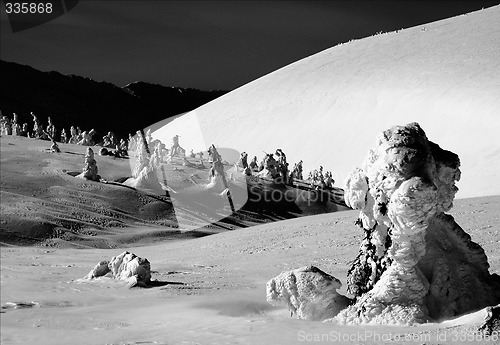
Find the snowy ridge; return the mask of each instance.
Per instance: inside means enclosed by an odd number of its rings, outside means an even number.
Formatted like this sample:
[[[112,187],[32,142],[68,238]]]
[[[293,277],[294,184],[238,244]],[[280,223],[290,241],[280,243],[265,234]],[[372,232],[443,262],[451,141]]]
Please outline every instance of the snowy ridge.
[[[303,159],[306,172],[322,165],[328,170],[332,170],[337,184],[341,184],[373,144],[378,133],[394,125],[418,122],[430,138],[444,149],[457,153],[461,160],[462,180],[456,185],[460,188],[457,198],[500,194],[500,145],[497,137],[500,132],[500,5],[495,7],[424,25],[344,43],[293,63],[243,86],[177,119],[153,134],[168,144],[175,133],[181,135],[185,149],[205,150],[210,144],[248,152],[250,157],[283,148],[291,165]],[[198,122],[197,135],[191,135],[192,125]]]

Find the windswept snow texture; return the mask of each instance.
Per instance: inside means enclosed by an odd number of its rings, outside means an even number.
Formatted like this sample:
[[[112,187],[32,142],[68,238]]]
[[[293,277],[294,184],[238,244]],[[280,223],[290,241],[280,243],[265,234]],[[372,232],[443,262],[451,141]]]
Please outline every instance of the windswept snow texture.
[[[248,152],[250,156],[281,147],[291,163],[302,160],[306,171],[322,166],[334,173],[333,178],[338,181],[344,180],[369,148],[375,135],[395,124],[418,122],[426,131],[428,136],[459,155],[465,175],[459,183],[459,198],[500,194],[500,145],[498,141],[500,130],[500,7],[496,6],[476,12],[416,27],[344,43],[291,64],[241,87],[179,118],[155,132],[154,136],[164,141],[177,134],[181,135],[186,148],[200,150],[211,144]],[[199,138],[199,130],[193,131],[192,123],[198,124],[204,138]]]

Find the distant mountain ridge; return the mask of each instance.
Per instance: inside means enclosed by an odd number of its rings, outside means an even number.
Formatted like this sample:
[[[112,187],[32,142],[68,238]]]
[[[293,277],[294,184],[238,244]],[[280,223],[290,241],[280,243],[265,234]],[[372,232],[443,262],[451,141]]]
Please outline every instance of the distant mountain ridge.
[[[97,135],[101,136],[110,131],[122,137],[169,117],[192,110],[225,94],[225,90],[206,91],[190,88],[169,87],[143,82],[133,82],[122,88],[107,82],[99,82],[85,77],[73,75],[64,75],[55,71],[43,72],[28,66],[0,60],[0,71],[2,78],[0,89],[0,109],[4,115],[10,116],[14,112],[18,114],[21,123],[28,123],[32,127],[31,111],[38,115],[45,126],[49,115],[59,131],[64,128],[68,131],[71,126],[79,126],[84,130],[96,129]]]
[[[176,115],[191,110],[225,94],[229,91],[220,90],[204,91],[192,88],[168,87],[162,85],[143,82],[140,81],[131,83],[122,88],[126,91],[162,112],[172,115]],[[198,104],[197,106],[192,109],[187,110],[186,106],[192,102]],[[166,98],[173,101],[171,103],[165,102]]]

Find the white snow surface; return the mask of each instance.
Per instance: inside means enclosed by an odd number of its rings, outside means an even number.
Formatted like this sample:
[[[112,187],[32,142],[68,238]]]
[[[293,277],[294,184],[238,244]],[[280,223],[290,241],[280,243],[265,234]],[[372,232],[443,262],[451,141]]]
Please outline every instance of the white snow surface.
[[[381,34],[341,44],[291,64],[247,84],[178,118],[155,132],[152,136],[168,143],[175,134],[181,135],[183,146],[189,149],[204,150],[212,143],[219,147],[228,147],[262,157],[263,151],[272,152],[281,147],[292,165],[302,159],[306,172],[322,165],[327,170],[332,170],[334,179],[341,183],[358,164],[369,148],[374,144],[377,134],[391,126],[419,122],[430,140],[459,155],[461,162],[462,179],[458,184],[458,198],[500,194],[500,142],[497,138],[500,134],[500,5],[479,11],[403,30]]]

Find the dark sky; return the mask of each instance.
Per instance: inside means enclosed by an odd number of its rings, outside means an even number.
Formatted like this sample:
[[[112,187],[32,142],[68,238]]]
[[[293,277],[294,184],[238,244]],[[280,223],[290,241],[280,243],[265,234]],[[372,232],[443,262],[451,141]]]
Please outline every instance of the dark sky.
[[[56,70],[64,74],[75,74],[123,86],[134,81],[143,81],[170,86],[192,87],[204,89],[233,89],[288,64],[348,40],[366,37],[380,31],[391,31],[423,24],[499,4],[500,1],[236,1],[174,1],[166,0],[146,1],[95,1],[81,0],[71,11],[48,23],[23,31],[12,33],[2,2],[0,58],[4,60],[25,64],[44,71]]]

